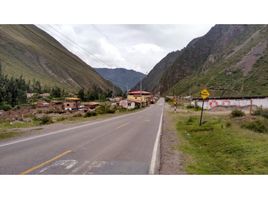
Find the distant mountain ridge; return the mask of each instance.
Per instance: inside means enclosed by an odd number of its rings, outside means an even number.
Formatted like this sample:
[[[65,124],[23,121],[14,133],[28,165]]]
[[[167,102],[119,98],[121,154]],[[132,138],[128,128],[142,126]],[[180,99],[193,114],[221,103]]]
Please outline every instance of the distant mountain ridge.
[[[123,68],[116,68],[112,69],[108,68],[95,68],[95,69],[101,76],[107,80],[111,81],[114,84],[119,87],[123,91],[127,91],[125,90],[130,89],[136,85],[139,81],[143,79],[146,75],[140,72],[134,71],[135,70],[130,70]]]
[[[0,60],[2,64],[3,73],[12,76],[18,77],[22,75],[24,79],[32,81],[34,79],[40,81],[42,85],[51,86],[57,86],[65,89],[69,91],[76,91],[81,88],[88,90],[112,91],[112,84],[108,81],[104,79],[90,66],[84,62],[78,57],[69,51],[55,39],[45,32],[34,25],[0,25]]]
[[[144,87],[149,87],[148,84],[160,85],[155,89],[163,94],[191,95],[198,96],[201,88],[208,88],[211,92],[211,96],[238,96],[261,95],[268,95],[268,25],[215,25],[208,33],[201,37],[192,40],[185,48],[181,50],[174,62],[170,65],[165,65],[164,69],[161,73],[161,77],[159,83],[146,83],[145,80],[150,78],[152,81],[155,77],[149,77],[150,73],[144,80]],[[151,70],[154,71],[157,66]]]
[[[155,66],[149,73],[142,81],[142,86],[144,90],[147,90],[153,92],[160,90],[160,81],[165,70],[172,65],[180,54],[180,51],[175,51],[168,54],[159,62],[158,62]],[[138,89],[140,86],[140,81],[139,84],[138,82],[134,88],[134,89]]]

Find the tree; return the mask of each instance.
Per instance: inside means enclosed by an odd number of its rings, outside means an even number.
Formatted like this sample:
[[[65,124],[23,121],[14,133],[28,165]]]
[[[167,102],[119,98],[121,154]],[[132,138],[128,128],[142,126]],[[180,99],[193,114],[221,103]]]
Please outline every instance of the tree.
[[[84,93],[84,88],[81,88],[78,92],[78,97],[83,101],[87,100],[86,99],[85,92]]]

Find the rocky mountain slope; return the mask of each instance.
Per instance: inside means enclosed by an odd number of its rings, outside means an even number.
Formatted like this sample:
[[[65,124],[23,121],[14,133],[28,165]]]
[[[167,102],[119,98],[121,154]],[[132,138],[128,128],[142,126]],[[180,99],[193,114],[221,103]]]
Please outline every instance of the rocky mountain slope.
[[[200,89],[207,87],[211,92],[211,96],[229,96],[268,95],[268,50],[267,46],[268,38],[268,25],[215,25],[207,34],[191,41],[185,48],[181,50],[179,55],[171,66],[166,67],[160,81],[160,86],[161,93],[166,94],[191,95],[198,96]]]
[[[58,86],[67,90],[72,91],[77,90],[82,87],[88,90],[92,90],[99,89],[103,91],[112,90],[112,84],[108,81],[104,79],[92,68],[75,55],[69,51],[55,39],[45,32],[33,25],[0,25],[0,59],[2,66],[3,73],[8,75],[17,77],[22,75],[24,79],[32,81],[34,79],[40,81],[42,85],[49,86]]]
[[[122,68],[108,69],[110,68],[95,68],[96,71],[104,78],[110,81],[115,85],[119,87],[123,91],[127,91],[125,90],[130,89],[136,85],[139,81],[145,77],[145,74],[132,70],[130,70]]]
[[[142,86],[144,90],[146,90],[154,92],[158,91],[160,88],[160,87],[159,83],[162,76],[166,69],[172,65],[175,61],[178,56],[180,55],[180,51],[175,51],[170,53],[165,57],[158,63],[155,66],[149,73],[142,81]],[[133,88],[137,89],[140,87],[140,83],[139,83]]]

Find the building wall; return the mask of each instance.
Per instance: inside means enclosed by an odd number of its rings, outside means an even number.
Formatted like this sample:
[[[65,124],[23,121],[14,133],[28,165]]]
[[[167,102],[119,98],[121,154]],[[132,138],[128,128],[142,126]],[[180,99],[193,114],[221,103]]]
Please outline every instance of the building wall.
[[[255,106],[264,108],[268,108],[268,98],[263,98],[261,99],[211,99],[207,101],[204,102],[204,109],[210,110],[211,109],[218,106],[229,107],[235,107],[239,108],[241,107],[250,106],[252,100],[252,106]],[[203,106],[202,105],[202,101],[201,100],[197,100],[196,102],[199,107]],[[195,103],[193,100],[192,104],[194,105]]]
[[[79,108],[80,103],[78,102],[64,102],[64,109],[67,110],[75,110],[75,109]]]
[[[127,98],[128,100],[133,101],[149,102],[151,98],[151,95],[128,95]]]

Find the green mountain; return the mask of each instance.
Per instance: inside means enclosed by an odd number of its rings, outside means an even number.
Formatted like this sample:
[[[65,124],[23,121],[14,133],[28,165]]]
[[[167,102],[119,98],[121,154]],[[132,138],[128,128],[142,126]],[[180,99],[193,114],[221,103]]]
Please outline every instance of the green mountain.
[[[0,25],[0,58],[3,73],[9,76],[18,77],[22,75],[24,79],[32,81],[34,79],[40,81],[42,85],[50,87],[58,86],[69,91],[76,91],[81,88],[84,88],[88,90],[94,90],[98,89],[106,92],[112,89],[112,84],[108,81],[104,79],[92,68],[75,55],[69,51],[55,39],[45,32],[33,25]]]
[[[267,46],[268,40],[268,25],[215,25],[207,34],[191,41],[185,48],[181,50],[179,55],[171,66],[166,67],[160,81],[160,89],[162,94],[193,95],[198,96],[201,89],[206,87],[209,89],[212,96],[237,96],[260,95],[268,95],[268,50]]]
[[[130,89],[136,85],[139,81],[145,77],[145,74],[132,70],[130,70],[122,68],[108,69],[110,68],[95,68],[96,71],[104,78],[110,81],[115,85],[119,87],[123,91],[127,91],[125,90]]]

